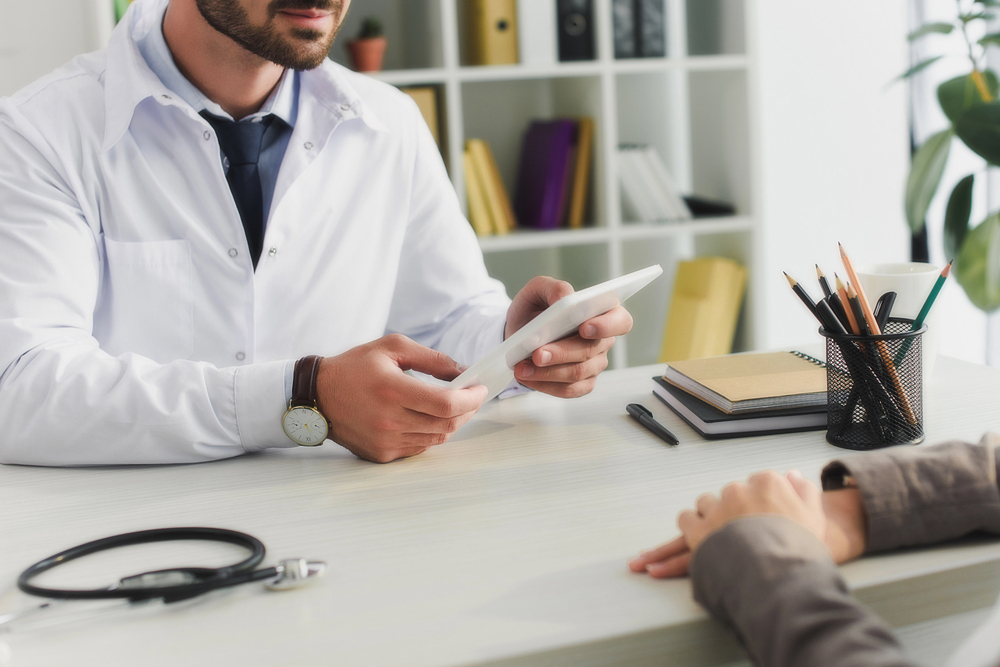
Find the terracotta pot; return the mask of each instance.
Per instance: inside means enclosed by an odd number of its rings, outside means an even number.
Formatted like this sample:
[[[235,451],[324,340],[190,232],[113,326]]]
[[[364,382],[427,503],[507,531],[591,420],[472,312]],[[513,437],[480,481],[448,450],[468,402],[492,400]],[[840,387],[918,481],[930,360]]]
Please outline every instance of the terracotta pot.
[[[375,37],[377,38],[356,39],[348,42],[347,46],[354,70],[360,72],[376,72],[382,69],[384,56],[387,46],[387,41],[385,37]]]

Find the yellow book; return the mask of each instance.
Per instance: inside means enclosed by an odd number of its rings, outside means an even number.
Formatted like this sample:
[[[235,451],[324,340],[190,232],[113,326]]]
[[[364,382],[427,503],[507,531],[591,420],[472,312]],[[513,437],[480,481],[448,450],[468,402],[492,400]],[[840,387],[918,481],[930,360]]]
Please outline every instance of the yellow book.
[[[469,139],[466,143],[466,150],[471,153],[477,174],[480,178],[480,184],[484,194],[494,230],[498,234],[506,234],[517,225],[507,191],[500,176],[492,151],[487,142],[479,139]]]
[[[466,0],[468,24],[467,34],[468,38],[468,57],[470,65],[493,65],[514,64],[518,63],[518,46],[516,0]]]
[[[434,137],[435,142],[441,149],[440,134],[440,125],[438,113],[437,98],[437,93],[434,87],[405,87],[400,89],[414,99]]]
[[[466,186],[469,221],[478,236],[488,236],[492,234],[492,225],[490,217],[471,154],[467,149],[463,154],[463,164]]]
[[[592,118],[581,118],[578,122],[578,131],[574,169],[570,194],[570,204],[567,219],[567,228],[581,228],[583,225],[589,189],[593,150],[594,122]]]
[[[674,286],[662,343],[659,362],[667,362],[727,354],[732,351],[732,343],[744,291],[746,270],[736,262],[725,258],[705,257],[679,263],[675,277]]]

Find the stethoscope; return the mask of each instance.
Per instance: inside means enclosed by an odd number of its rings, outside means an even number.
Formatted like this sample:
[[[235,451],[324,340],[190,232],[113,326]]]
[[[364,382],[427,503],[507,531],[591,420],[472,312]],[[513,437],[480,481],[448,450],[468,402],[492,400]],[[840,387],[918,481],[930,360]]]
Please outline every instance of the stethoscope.
[[[23,571],[17,581],[18,588],[26,594],[58,600],[97,600],[122,599],[132,603],[160,600],[164,603],[180,602],[220,589],[261,580],[269,590],[285,590],[298,587],[323,574],[327,563],[299,558],[283,560],[273,567],[254,569],[264,560],[265,548],[261,541],[249,534],[227,529],[196,527],[183,527],[137,531],[99,539],[76,546],[39,561]],[[224,542],[248,549],[250,555],[240,562],[219,568],[183,567],[148,572],[127,576],[107,587],[90,589],[56,589],[33,585],[32,580],[40,574],[70,561],[102,551],[141,544],[179,540]],[[16,620],[51,606],[49,602],[39,606],[0,615],[0,632]]]

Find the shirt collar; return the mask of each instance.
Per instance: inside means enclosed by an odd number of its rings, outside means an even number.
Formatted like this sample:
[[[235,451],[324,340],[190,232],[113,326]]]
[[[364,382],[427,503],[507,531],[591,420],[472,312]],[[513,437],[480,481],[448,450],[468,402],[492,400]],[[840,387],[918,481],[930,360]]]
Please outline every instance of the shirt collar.
[[[108,45],[105,75],[105,134],[101,152],[114,146],[124,135],[138,106],[149,98],[161,104],[185,107],[194,116],[203,108],[223,117],[229,117],[218,105],[208,99],[177,70],[162,34],[162,22],[169,0],[139,0],[132,3],[112,35]],[[349,82],[343,69],[328,59],[315,70],[294,72],[294,76],[285,75],[258,114],[274,113],[293,126],[298,116],[300,100],[318,106],[339,120],[359,118],[374,131],[387,132],[387,128],[369,108]],[[300,99],[300,90],[309,93]]]

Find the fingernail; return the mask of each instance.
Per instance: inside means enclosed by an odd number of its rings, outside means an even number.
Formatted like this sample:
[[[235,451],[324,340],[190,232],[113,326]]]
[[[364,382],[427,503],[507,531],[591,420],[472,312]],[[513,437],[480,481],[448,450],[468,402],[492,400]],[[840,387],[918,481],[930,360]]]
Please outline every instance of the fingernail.
[[[534,373],[534,369],[532,365],[528,364],[522,367],[521,376],[524,378],[530,377]]]
[[[583,329],[583,335],[586,337],[594,337],[597,332],[595,325],[586,325]]]
[[[543,365],[549,364],[552,359],[552,353],[547,350],[543,350],[539,356],[539,362]]]

